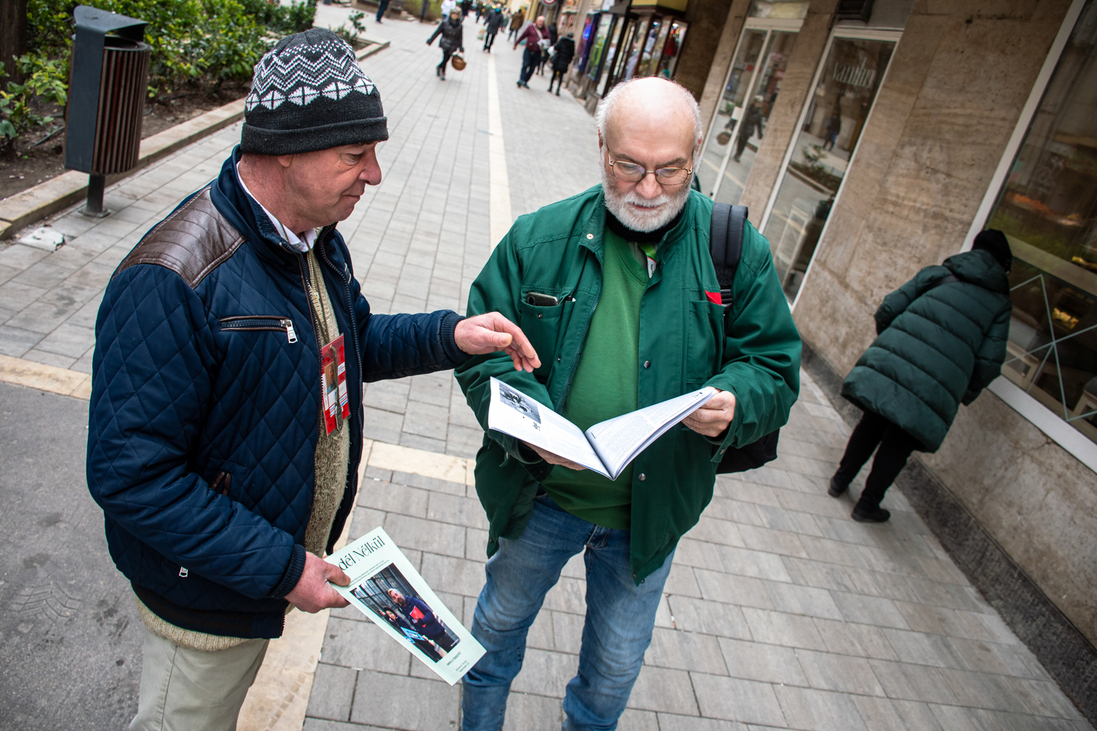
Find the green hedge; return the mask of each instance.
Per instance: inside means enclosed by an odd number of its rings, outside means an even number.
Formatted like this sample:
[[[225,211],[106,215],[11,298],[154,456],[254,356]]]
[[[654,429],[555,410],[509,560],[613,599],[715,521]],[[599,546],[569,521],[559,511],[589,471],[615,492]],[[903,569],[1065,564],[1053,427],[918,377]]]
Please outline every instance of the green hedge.
[[[261,0],[95,0],[94,7],[147,21],[146,41],[150,46],[149,97],[168,96],[182,86],[194,85],[212,93],[225,81],[249,81],[255,63],[279,37],[312,27],[316,0],[303,0],[287,7]],[[10,145],[17,135],[53,120],[35,113],[36,101],[64,105],[73,30],[73,10],[82,0],[28,0],[28,53],[17,61],[27,80],[22,84],[7,83],[7,91],[0,91],[0,147]]]

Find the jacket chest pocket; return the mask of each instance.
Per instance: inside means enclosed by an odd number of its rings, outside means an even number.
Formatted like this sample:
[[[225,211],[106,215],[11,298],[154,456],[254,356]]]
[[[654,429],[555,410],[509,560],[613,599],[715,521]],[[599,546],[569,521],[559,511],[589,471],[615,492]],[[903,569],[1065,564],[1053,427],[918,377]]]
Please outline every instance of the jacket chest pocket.
[[[285,333],[289,344],[297,343],[298,339],[292,318],[284,316],[232,316],[219,319],[219,323],[223,333],[240,333],[247,332],[280,331]]]
[[[724,306],[707,300],[691,301],[685,314],[686,352],[687,357],[685,362],[686,378],[687,389],[699,388],[720,369],[722,355]]]
[[[542,366],[534,372],[538,377],[547,377],[556,360],[560,336],[569,320],[575,301],[564,292],[543,295],[558,298],[558,304],[537,305],[529,303],[529,293],[523,294],[523,301],[519,306],[519,325],[533,346],[541,360]]]

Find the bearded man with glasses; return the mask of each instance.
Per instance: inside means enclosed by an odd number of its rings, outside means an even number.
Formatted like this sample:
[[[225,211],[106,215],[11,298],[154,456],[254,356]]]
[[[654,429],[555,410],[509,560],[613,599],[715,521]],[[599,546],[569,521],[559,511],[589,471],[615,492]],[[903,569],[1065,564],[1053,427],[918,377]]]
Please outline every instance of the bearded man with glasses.
[[[468,314],[497,310],[521,326],[542,359],[533,372],[508,373],[509,359],[476,355],[457,369],[457,378],[486,433],[476,461],[476,490],[489,518],[487,577],[474,613],[472,633],[488,651],[464,678],[462,730],[495,731],[502,728],[510,684],[521,668],[527,632],[567,560],[584,551],[587,607],[577,674],[567,685],[563,706],[565,730],[615,729],[639,674],[678,540],[696,524],[712,496],[717,467],[726,449],[747,444],[784,425],[797,395],[801,344],[763,236],[747,224],[731,304],[726,317],[709,248],[712,201],[689,188],[701,141],[700,112],[694,99],[682,86],[660,78],[641,78],[618,85],[604,99],[597,115],[602,184],[517,220],[471,287]],[[489,379],[494,376],[567,417],[581,429],[704,386],[720,391],[704,406],[647,448],[613,482],[549,452],[488,429]]]

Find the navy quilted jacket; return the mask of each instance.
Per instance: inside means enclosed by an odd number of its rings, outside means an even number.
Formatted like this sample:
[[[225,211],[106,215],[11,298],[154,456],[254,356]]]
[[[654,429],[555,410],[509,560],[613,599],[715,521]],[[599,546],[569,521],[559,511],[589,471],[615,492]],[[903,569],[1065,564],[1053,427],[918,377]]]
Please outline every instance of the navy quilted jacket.
[[[305,256],[283,247],[267,216],[242,190],[235,171],[236,150],[213,183],[192,196],[149,233],[118,268],[107,289],[97,318],[86,476],[92,496],[103,509],[110,554],[144,603],[173,625],[214,634],[243,637],[273,637],[281,635],[287,595],[301,577],[305,556],[303,542],[313,499],[315,449],[321,427],[319,346],[304,285],[308,274]],[[373,315],[351,271],[348,249],[333,225],[323,230],[315,246],[340,329],[346,338],[347,381],[352,412],[350,461],[346,489],[328,542],[329,552],[354,503],[363,434],[362,383],[455,367],[465,359],[452,337],[459,316],[449,310],[417,315]]]

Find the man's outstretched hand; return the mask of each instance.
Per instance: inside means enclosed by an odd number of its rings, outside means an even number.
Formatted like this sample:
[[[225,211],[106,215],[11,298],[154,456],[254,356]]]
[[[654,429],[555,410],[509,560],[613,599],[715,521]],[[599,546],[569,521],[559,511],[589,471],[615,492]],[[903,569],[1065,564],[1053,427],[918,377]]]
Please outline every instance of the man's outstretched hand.
[[[472,355],[485,354],[500,350],[505,351],[512,359],[515,369],[531,372],[541,364],[534,348],[519,327],[497,312],[491,312],[464,319],[457,324],[454,334],[457,346],[464,352]]]
[[[292,591],[286,596],[286,600],[304,612],[315,613],[327,608],[345,607],[350,603],[328,584],[328,581],[346,587],[350,582],[350,578],[340,568],[323,560],[310,552],[306,552],[306,563],[301,577]]]

